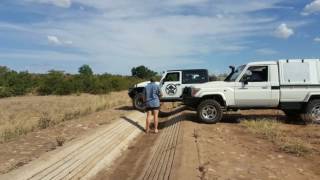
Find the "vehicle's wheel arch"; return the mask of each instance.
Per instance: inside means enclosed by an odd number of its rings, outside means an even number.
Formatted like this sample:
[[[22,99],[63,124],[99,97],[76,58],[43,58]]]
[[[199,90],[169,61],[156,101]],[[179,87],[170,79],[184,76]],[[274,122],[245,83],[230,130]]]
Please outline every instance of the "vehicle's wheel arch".
[[[226,102],[226,101],[223,95],[219,94],[210,94],[202,96],[201,101],[208,99],[213,99],[217,101],[222,107],[225,107],[227,105]]]
[[[130,97],[133,98],[138,94],[143,92],[144,88],[145,87],[135,87],[132,91],[132,93]]]
[[[316,99],[320,99],[320,94],[316,93],[318,94],[309,94],[305,100],[305,102],[309,102]]]
[[[142,93],[145,87],[136,87],[135,90],[137,93]]]

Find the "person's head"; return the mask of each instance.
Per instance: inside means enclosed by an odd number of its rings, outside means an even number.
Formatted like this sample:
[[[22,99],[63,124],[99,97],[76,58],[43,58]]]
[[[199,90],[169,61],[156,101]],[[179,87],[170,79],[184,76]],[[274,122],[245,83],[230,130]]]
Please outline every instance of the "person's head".
[[[155,78],[153,77],[151,77],[150,80],[151,83],[154,83],[155,82]]]

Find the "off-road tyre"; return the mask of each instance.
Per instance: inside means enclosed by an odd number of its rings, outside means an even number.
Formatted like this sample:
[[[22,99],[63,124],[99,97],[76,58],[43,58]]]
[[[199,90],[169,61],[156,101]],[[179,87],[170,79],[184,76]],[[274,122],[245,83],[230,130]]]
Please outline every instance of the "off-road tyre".
[[[133,99],[133,107],[138,110],[140,111],[144,111],[145,109],[145,103],[143,101],[143,95],[144,97],[143,93],[139,93],[135,95]]]
[[[198,117],[202,122],[210,124],[214,124],[218,122],[222,119],[223,115],[223,112],[221,106],[216,100],[212,99],[206,99],[208,100],[204,100],[198,105],[197,112]]]
[[[320,99],[315,99],[310,101],[309,101],[305,109],[303,114],[302,115],[302,119],[306,122],[304,123],[311,124],[320,124]]]

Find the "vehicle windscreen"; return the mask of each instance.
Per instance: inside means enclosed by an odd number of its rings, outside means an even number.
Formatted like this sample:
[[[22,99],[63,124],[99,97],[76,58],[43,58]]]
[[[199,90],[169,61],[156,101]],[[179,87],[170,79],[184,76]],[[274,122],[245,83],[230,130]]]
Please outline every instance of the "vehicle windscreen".
[[[239,66],[234,72],[231,76],[229,80],[228,78],[228,81],[232,81],[231,82],[236,80],[245,67],[247,65],[241,65],[243,66]]]

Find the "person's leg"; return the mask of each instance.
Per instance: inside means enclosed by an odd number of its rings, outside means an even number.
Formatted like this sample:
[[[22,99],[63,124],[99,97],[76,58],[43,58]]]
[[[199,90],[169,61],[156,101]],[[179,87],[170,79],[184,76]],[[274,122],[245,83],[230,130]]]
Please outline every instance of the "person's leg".
[[[147,134],[149,131],[150,125],[150,121],[151,111],[148,110],[147,112],[146,123],[146,127],[145,130]]]
[[[159,110],[155,110],[153,111],[154,115],[154,121],[155,133],[158,133],[158,118]]]

